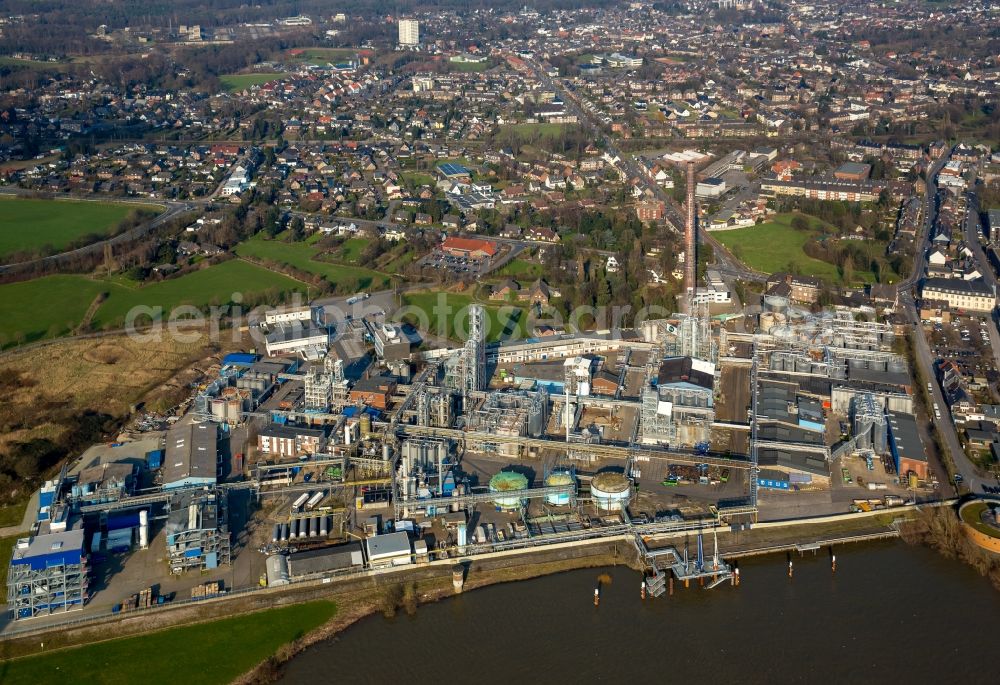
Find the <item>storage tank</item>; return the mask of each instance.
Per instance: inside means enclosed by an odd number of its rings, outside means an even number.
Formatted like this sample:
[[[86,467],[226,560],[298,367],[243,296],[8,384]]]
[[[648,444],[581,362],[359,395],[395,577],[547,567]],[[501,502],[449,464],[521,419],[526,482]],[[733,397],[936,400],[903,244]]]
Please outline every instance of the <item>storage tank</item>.
[[[321,537],[327,537],[329,532],[328,517],[324,515],[320,517],[319,524],[319,533]]]
[[[555,469],[545,478],[545,486],[550,487],[575,484],[575,475],[571,469]],[[564,506],[570,504],[571,494],[567,492],[562,494],[552,494],[547,496],[546,500],[548,504],[556,506]]]
[[[280,540],[281,532],[281,524],[275,524],[273,530],[272,539],[272,543],[276,543]]]
[[[290,522],[291,530],[290,539],[295,539],[299,537],[300,533],[300,519],[294,519]]]
[[[280,541],[284,542],[288,541],[290,532],[289,529],[290,527],[288,523],[286,523],[281,525],[281,534]]]
[[[363,413],[360,419],[360,430],[361,438],[364,439],[368,438],[372,432],[371,417],[368,413]]]
[[[144,509],[139,512],[139,543],[141,549],[148,549],[149,518],[149,511]]]
[[[520,473],[509,471],[501,471],[492,477],[489,483],[489,491],[492,493],[502,493],[527,489],[528,485],[527,477]],[[494,502],[498,508],[510,510],[520,508],[522,502],[519,497],[504,497],[500,496],[494,499]]]
[[[596,475],[591,482],[591,495],[598,508],[605,511],[618,511],[624,508],[630,502],[632,481],[622,474],[614,472],[604,472]]]
[[[785,297],[777,295],[769,295],[764,298],[764,304],[766,309],[771,312],[783,312],[789,307],[789,299]]]
[[[308,531],[308,537],[316,537],[318,534],[318,518],[314,517],[309,518]]]

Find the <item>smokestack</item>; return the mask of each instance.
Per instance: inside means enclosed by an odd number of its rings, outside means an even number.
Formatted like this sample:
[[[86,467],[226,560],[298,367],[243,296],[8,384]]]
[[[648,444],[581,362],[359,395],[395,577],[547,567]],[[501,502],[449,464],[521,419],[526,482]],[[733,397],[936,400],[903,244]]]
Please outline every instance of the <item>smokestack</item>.
[[[687,182],[685,240],[685,293],[689,296],[694,295],[696,283],[696,245],[695,180],[694,163],[690,160],[687,164]]]

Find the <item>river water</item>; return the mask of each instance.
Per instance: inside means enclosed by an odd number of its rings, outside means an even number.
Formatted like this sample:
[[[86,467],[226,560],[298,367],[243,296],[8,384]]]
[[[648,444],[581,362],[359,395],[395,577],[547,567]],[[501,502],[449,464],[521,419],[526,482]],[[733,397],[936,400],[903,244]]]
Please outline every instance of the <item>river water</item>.
[[[827,551],[794,558],[794,577],[789,580],[785,555],[742,560],[740,587],[723,585],[711,590],[676,586],[674,596],[640,600],[640,574],[625,568],[590,569],[488,587],[419,608],[415,616],[368,617],[337,637],[310,648],[289,663],[281,682],[289,684],[400,682],[404,683],[461,682],[484,683],[644,682],[829,683],[1000,683],[1000,594],[972,570],[924,548],[896,542],[838,548],[836,574],[831,572]],[[593,591],[600,573],[610,574],[613,583],[602,588],[600,607],[593,606]]]

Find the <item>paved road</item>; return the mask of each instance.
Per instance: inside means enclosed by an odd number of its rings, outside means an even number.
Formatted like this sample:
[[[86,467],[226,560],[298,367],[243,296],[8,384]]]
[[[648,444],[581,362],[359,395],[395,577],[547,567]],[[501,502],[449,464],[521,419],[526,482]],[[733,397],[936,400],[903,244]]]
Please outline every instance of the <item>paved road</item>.
[[[678,235],[683,235],[686,219],[685,212],[665,190],[649,178],[632,155],[622,153],[611,138],[606,136],[601,126],[590,113],[579,105],[576,95],[563,86],[561,82],[548,76],[539,64],[529,60],[528,64],[545,87],[560,93],[568,112],[575,115],[580,123],[591,132],[595,140],[602,144],[607,154],[620,160],[620,170],[629,177],[638,179],[641,187],[665,205],[666,227]],[[766,280],[766,275],[753,271],[734,258],[717,240],[706,231],[702,230],[697,233],[701,243],[712,245],[715,258],[715,267],[723,276],[744,280],[761,282]]]
[[[180,202],[150,198],[145,199],[80,196],[69,194],[46,194],[45,197],[57,200],[144,205],[163,205],[167,210],[151,220],[121,234],[72,250],[33,260],[0,266],[0,272],[20,270],[33,265],[59,262],[73,257],[103,250],[105,244],[113,245],[133,240],[142,236],[168,221],[183,213],[194,209],[199,202]],[[0,195],[21,196],[38,196],[37,191],[13,187],[0,188]]]
[[[920,321],[912,289],[921,279],[925,269],[931,231],[937,218],[937,174],[946,160],[942,160],[934,164],[927,175],[922,239],[918,241],[912,274],[897,285],[900,306],[914,328],[914,356],[924,378],[930,382],[931,398],[941,409],[941,419],[933,418],[936,430],[955,465],[957,472],[962,474],[968,487],[974,492],[983,493],[983,483],[991,482],[981,477],[963,449],[955,426],[950,417],[942,390],[937,382],[933,363],[935,359]]]

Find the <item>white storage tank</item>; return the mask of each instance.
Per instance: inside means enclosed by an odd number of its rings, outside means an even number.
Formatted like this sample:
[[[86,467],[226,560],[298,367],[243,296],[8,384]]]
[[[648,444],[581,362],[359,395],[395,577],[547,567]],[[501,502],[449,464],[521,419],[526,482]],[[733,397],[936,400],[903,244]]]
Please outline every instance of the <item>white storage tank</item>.
[[[598,509],[606,511],[619,511],[626,507],[630,501],[632,484],[631,480],[622,474],[614,472],[604,472],[596,475],[591,482],[591,495]]]

